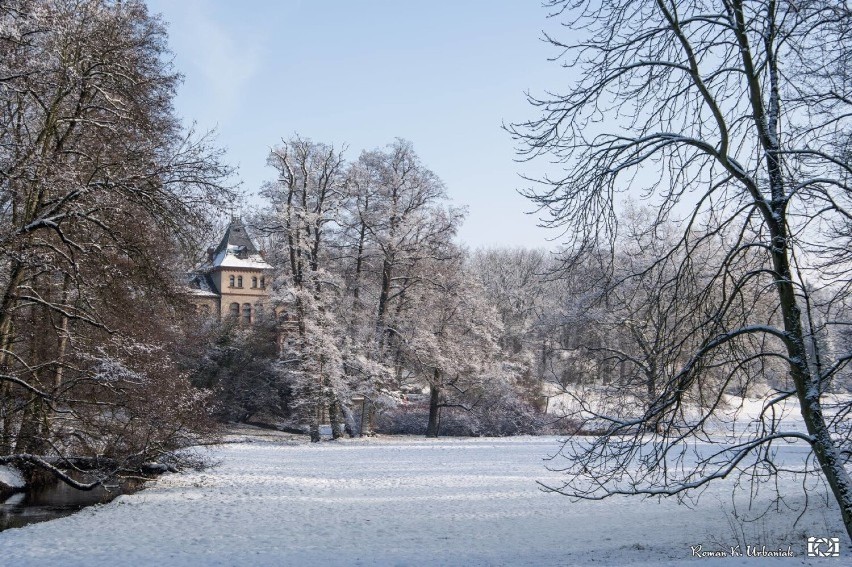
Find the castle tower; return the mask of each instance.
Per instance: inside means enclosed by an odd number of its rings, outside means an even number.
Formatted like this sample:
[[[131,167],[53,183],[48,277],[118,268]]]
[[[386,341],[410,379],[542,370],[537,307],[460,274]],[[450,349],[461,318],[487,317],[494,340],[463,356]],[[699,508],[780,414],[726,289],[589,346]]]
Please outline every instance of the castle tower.
[[[251,240],[240,218],[235,218],[231,222],[218,246],[209,252],[208,263],[201,272],[192,275],[190,286],[196,305],[205,310],[214,309],[222,319],[232,317],[244,324],[251,324],[263,310],[268,308],[269,290],[272,267],[266,262]]]

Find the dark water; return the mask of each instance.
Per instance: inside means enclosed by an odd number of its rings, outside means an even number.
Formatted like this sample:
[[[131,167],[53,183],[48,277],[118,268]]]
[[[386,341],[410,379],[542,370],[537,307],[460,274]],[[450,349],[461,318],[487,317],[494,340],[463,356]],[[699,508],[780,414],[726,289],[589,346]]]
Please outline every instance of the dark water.
[[[32,523],[50,520],[70,515],[88,506],[109,502],[117,496],[138,491],[143,487],[143,481],[134,480],[109,483],[106,487],[100,486],[90,491],[80,491],[60,482],[56,484],[31,489],[13,494],[0,503],[0,531],[7,529],[20,527]]]

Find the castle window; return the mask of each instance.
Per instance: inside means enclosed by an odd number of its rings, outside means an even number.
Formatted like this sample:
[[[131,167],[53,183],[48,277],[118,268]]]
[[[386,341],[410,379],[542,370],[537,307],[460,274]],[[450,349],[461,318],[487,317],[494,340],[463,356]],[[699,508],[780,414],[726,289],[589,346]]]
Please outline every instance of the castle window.
[[[265,289],[265,277],[261,276],[260,279],[260,288]]]
[[[235,302],[230,304],[229,309],[229,316],[235,319],[239,317],[240,311],[240,304]]]
[[[243,278],[242,276],[238,276],[237,279],[237,286],[238,288],[242,288],[243,286]]]
[[[242,309],[242,323],[247,324],[251,324],[251,320],[252,310],[251,304],[245,302]]]
[[[229,278],[229,283],[230,287],[234,287],[235,285],[235,276],[233,275],[232,274]]]
[[[257,288],[258,284],[258,278],[256,277],[252,277],[252,288]]]

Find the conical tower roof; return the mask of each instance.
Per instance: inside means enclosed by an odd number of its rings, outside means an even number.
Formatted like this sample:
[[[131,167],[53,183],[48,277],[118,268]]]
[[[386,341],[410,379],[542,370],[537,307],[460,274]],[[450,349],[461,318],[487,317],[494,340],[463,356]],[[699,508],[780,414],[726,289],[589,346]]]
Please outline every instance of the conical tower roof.
[[[212,269],[221,268],[256,269],[268,270],[272,267],[265,261],[251,240],[241,219],[235,218],[231,222],[219,244],[212,254],[211,265]]]
[[[238,218],[234,218],[228,227],[220,243],[215,250],[215,254],[225,251],[230,247],[242,248],[248,254],[258,254],[258,251],[251,240],[242,221]]]

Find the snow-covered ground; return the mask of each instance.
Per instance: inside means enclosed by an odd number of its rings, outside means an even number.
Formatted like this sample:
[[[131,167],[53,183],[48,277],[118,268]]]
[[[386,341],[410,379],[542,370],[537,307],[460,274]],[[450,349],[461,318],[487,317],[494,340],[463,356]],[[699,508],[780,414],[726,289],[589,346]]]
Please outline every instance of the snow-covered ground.
[[[625,498],[575,503],[564,497],[540,491],[535,480],[555,482],[560,475],[546,471],[542,459],[556,448],[557,439],[534,437],[425,440],[421,438],[392,437],[311,444],[267,435],[213,448],[220,465],[201,473],[166,475],[145,490],[65,518],[0,533],[0,565],[112,566],[117,565],[638,565],[743,565],[789,564],[846,565],[852,552],[844,546],[841,559],[805,557],[807,536],[845,537],[836,510],[812,493],[809,509],[794,527],[796,513],[772,514],[743,527],[731,522],[731,485],[721,483],[703,495],[695,509],[674,502]],[[702,545],[703,550],[723,550],[739,544],[793,549],[793,560],[694,558],[691,546]],[[784,486],[800,502],[801,486]],[[744,505],[742,493],[733,498]]]
[[[0,466],[0,488],[8,487],[9,488],[20,488],[26,485],[20,471],[8,466]]]

